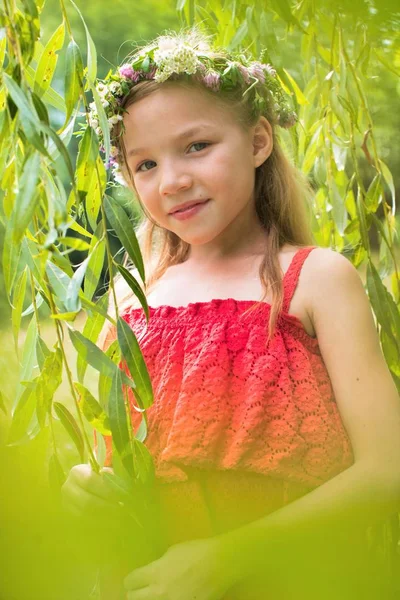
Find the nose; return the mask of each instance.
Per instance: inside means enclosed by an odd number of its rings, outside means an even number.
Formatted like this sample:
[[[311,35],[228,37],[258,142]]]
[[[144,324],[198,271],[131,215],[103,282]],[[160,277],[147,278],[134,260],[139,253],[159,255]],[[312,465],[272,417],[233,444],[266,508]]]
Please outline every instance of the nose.
[[[159,186],[159,192],[161,196],[169,195],[173,195],[183,190],[188,189],[192,186],[192,177],[188,172],[177,165],[167,164],[169,165],[164,165],[161,171]]]

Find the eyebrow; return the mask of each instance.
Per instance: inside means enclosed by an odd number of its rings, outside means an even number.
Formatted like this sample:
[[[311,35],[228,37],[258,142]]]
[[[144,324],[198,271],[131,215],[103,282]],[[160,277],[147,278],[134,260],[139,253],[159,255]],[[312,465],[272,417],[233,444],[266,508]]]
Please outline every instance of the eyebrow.
[[[196,126],[182,132],[175,137],[175,140],[178,141],[195,135],[201,131],[205,129],[209,129],[212,127],[207,124],[200,124]],[[146,148],[140,147],[142,148],[133,148],[128,151],[127,156],[131,157],[138,154],[146,152]]]

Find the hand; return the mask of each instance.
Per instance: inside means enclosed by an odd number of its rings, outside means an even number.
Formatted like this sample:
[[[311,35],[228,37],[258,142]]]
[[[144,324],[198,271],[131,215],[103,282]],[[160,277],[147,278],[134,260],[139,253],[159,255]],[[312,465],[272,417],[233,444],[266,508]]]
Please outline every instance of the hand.
[[[220,551],[218,538],[208,538],[189,541],[171,546],[161,558],[143,567],[136,569],[125,578],[124,585],[127,592],[126,600],[220,600],[233,584],[233,577],[223,560]]]
[[[89,464],[81,464],[73,467],[70,471],[67,479],[62,487],[62,495],[63,505],[66,510],[72,514],[79,517],[86,517],[94,520],[107,519],[120,516],[122,497],[102,478],[102,473],[113,473],[113,470],[109,468],[103,468],[100,474],[95,473]]]

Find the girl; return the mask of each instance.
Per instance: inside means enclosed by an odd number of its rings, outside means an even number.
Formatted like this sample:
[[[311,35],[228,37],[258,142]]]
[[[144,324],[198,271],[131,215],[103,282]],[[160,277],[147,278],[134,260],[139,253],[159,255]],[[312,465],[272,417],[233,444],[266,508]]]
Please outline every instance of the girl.
[[[389,590],[372,575],[372,564],[366,552],[366,529],[395,513],[400,506],[400,407],[398,394],[382,354],[369,303],[356,268],[337,252],[313,245],[307,209],[309,190],[279,147],[278,126],[289,127],[296,122],[272,66],[212,49],[197,30],[163,36],[139,51],[98,89],[111,126],[112,160],[116,177],[124,180],[134,191],[145,215],[138,234],[150,275],[144,287],[150,309],[150,320],[146,330],[143,310],[118,286],[119,311],[137,335],[152,381],[156,402],[148,409],[149,433],[145,441],[154,458],[164,551],[138,568],[124,566],[120,575],[128,600],[260,600],[389,598]],[[94,474],[87,465],[74,466],[64,487],[65,498],[77,512],[114,509],[117,505],[101,476]],[[119,598],[118,577],[104,592],[104,598]],[[136,432],[141,416],[132,408],[132,425]],[[99,127],[94,104],[91,125]],[[105,346],[114,338],[110,331]]]

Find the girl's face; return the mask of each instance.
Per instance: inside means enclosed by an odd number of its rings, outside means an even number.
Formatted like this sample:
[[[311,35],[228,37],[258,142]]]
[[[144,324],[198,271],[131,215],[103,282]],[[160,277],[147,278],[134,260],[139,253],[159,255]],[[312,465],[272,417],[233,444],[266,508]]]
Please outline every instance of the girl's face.
[[[211,96],[196,89],[188,89],[175,85],[167,85],[130,106],[124,118],[125,131],[124,138],[127,159],[136,191],[148,213],[161,227],[170,230],[191,245],[214,245],[220,241],[223,246],[230,246],[233,238],[258,222],[255,212],[254,201],[255,168],[263,163],[272,150],[272,137],[268,122],[264,119],[261,135],[255,136],[255,127],[245,130],[231,111],[213,100]],[[211,200],[189,219],[181,220],[169,213],[179,205],[189,201],[202,201]]]

